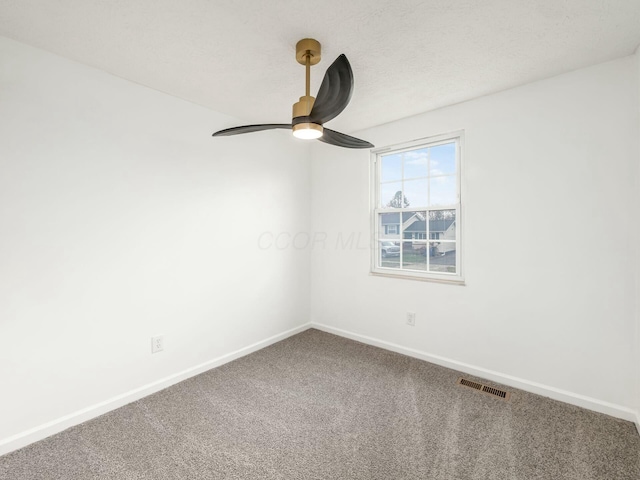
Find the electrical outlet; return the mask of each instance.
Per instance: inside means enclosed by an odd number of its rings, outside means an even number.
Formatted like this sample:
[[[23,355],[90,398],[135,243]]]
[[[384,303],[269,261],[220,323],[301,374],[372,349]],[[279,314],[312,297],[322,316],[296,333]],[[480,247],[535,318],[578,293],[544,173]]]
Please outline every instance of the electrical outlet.
[[[164,337],[162,336],[156,336],[151,338],[152,344],[152,353],[157,353],[164,350]]]
[[[411,312],[407,312],[406,319],[406,321],[407,325],[414,326],[415,326],[415,318],[416,314]]]

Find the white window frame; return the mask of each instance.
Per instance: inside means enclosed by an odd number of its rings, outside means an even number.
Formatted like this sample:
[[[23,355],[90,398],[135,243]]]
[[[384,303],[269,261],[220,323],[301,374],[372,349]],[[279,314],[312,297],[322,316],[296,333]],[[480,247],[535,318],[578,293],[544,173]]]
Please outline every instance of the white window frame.
[[[464,197],[463,183],[464,130],[451,133],[428,137],[400,144],[380,148],[372,150],[370,167],[371,179],[371,229],[373,241],[371,251],[371,275],[464,285],[463,266],[464,253],[463,248],[463,236],[464,224],[462,202]],[[444,273],[426,272],[386,267],[379,266],[380,252],[379,224],[378,215],[382,213],[400,213],[410,211],[446,210],[456,210],[456,273]],[[435,208],[427,207],[405,208],[381,208],[379,199],[381,168],[381,157],[388,155],[451,142],[456,142],[456,167],[457,201],[454,205],[439,206]],[[401,247],[400,264],[402,266],[402,244],[404,240],[400,232],[399,242]],[[427,250],[432,239],[426,238]]]

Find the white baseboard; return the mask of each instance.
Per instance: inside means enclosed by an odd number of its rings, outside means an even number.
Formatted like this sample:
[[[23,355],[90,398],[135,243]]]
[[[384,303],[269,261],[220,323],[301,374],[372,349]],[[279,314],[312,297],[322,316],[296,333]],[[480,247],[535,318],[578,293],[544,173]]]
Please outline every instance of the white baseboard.
[[[94,418],[194,376],[254,352],[310,328],[310,324],[304,324],[243,348],[161,379],[88,407],[4,439],[0,439],[0,456],[50,436],[71,427]]]
[[[423,360],[472,375],[543,396],[566,403],[636,423],[640,434],[640,416],[637,412],[629,408],[564,390],[530,381],[443,357],[363,335],[322,324],[312,322],[310,327],[333,334]]]

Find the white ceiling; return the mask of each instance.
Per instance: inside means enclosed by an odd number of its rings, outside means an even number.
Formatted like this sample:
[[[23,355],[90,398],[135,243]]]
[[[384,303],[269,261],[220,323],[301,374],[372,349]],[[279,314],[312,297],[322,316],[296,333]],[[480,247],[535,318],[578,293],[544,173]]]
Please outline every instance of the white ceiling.
[[[640,42],[640,0],[292,0],[108,0],[0,0],[0,34],[96,67],[116,75],[239,118],[248,123],[284,123],[290,120],[292,104],[304,93],[304,68],[294,60],[294,47],[299,38],[314,37],[323,45],[323,61],[313,69],[312,94],[316,92],[326,68],[340,52],[347,54],[355,74],[355,92],[348,108],[328,125],[332,128],[351,132],[632,53]]]

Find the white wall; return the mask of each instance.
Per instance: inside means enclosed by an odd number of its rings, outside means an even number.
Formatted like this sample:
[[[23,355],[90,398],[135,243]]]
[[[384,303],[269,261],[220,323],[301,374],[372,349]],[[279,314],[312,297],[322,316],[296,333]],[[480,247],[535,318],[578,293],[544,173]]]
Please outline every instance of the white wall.
[[[638,87],[634,79],[634,57],[628,57],[356,133],[379,147],[465,129],[464,256],[465,287],[370,276],[369,229],[369,152],[332,149],[324,145],[314,146],[312,164],[312,230],[326,233],[326,242],[315,247],[312,254],[312,322],[412,349],[444,363],[458,365],[503,381],[632,419],[635,406],[633,384],[634,371],[635,285],[636,170],[639,154]],[[343,247],[337,239],[351,234],[362,240]],[[416,327],[405,325],[405,313],[417,312]]]
[[[302,231],[309,229],[309,147],[282,131],[213,140],[212,131],[235,124],[236,120],[56,56],[0,37],[0,451],[20,446],[20,435],[112,398],[309,322],[309,255],[305,250],[258,248],[260,233],[273,230]],[[150,336],[163,333],[167,350],[154,356],[150,352]]]

